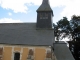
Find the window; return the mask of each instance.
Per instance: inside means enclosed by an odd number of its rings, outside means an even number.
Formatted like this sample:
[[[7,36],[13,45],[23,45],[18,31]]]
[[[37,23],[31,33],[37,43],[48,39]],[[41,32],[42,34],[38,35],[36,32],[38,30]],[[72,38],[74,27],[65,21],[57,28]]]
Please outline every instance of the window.
[[[3,48],[0,48],[0,60],[4,59],[3,58],[2,55],[3,57]]]
[[[52,54],[50,49],[48,50],[47,51],[46,56],[46,60],[51,60],[52,58]]]
[[[45,13],[45,19],[48,19],[48,15],[49,14]]]
[[[43,19],[43,15],[44,14],[40,13],[40,19]]]
[[[48,19],[48,13],[40,13],[40,19]]]
[[[21,53],[18,52],[14,53],[14,60],[20,60],[20,54]]]
[[[33,58],[34,53],[33,49],[30,49],[28,55],[27,60],[34,60],[34,56]]]

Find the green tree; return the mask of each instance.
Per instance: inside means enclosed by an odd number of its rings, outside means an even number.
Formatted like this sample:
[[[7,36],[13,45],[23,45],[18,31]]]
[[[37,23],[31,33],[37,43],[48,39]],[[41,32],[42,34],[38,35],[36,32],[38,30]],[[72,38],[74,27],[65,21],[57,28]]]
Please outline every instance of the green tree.
[[[68,21],[67,17],[63,17],[62,19],[57,22],[57,24],[53,24],[54,28],[54,31],[56,39],[57,40],[59,41],[60,40],[67,37],[67,39],[68,37],[70,41],[69,42],[69,48],[71,51],[75,59],[76,60],[80,60],[80,16],[72,15],[74,16],[72,16],[70,21]]]
[[[68,19],[65,17],[62,18],[64,19],[59,20],[56,25],[54,24],[53,23],[54,29],[54,31],[55,35],[57,41],[58,39],[58,41],[66,37],[69,37],[70,34],[69,33],[70,30],[69,23]]]
[[[80,16],[75,16],[74,14],[69,22],[67,18],[68,17],[62,17],[64,18],[60,20],[56,23],[58,24],[53,24],[54,28],[54,32],[55,34],[56,40],[60,40],[66,37],[67,37],[71,40],[77,41],[76,40],[76,38],[80,36]]]

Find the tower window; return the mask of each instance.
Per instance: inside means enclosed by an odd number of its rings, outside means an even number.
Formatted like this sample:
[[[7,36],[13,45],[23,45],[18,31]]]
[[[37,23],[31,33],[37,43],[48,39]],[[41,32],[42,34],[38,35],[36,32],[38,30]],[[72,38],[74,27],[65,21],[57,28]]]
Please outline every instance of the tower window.
[[[44,14],[40,13],[40,19],[43,19],[43,15]]]
[[[48,19],[48,14],[46,13],[40,13],[40,19]]]
[[[45,13],[45,19],[48,19],[48,15],[49,14]]]
[[[45,16],[48,17],[48,15],[49,14],[45,13]]]
[[[18,52],[14,54],[14,60],[20,60],[20,53]]]

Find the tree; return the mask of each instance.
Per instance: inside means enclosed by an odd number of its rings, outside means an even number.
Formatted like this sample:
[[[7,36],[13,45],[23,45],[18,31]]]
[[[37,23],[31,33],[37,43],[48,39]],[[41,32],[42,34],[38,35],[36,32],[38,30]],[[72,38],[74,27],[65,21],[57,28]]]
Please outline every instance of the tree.
[[[80,60],[80,16],[72,15],[74,16],[72,16],[70,21],[68,21],[67,17],[63,17],[62,19],[57,22],[57,24],[53,24],[54,28],[54,31],[56,39],[57,40],[59,41],[60,40],[67,37],[68,38],[71,40],[67,43],[69,43],[69,48],[71,51],[75,59],[76,60]]]
[[[62,17],[64,18],[60,20],[57,22],[57,25],[53,24],[54,28],[54,32],[55,34],[56,40],[60,40],[66,37],[69,37],[70,33],[69,35],[70,31],[70,27],[68,19],[66,17]]]
[[[72,41],[69,41],[69,43],[70,47],[69,47],[75,59],[76,60],[80,60],[80,16],[77,16],[73,15],[71,21],[70,20],[72,31]]]

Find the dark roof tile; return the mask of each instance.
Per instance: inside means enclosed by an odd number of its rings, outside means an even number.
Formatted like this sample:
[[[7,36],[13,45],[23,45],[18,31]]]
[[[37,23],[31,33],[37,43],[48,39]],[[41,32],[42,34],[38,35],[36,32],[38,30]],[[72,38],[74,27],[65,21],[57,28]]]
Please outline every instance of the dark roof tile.
[[[36,30],[36,23],[3,23],[5,24],[0,24],[0,43],[4,44],[2,43],[7,44],[17,44],[30,45],[52,45],[54,41],[54,31],[52,30]]]

